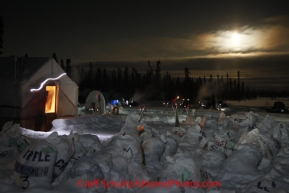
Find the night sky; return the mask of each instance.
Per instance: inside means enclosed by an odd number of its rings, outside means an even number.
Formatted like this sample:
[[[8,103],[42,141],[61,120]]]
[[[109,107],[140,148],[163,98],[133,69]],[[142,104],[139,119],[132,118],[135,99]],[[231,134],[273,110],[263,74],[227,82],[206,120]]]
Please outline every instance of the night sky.
[[[162,74],[167,71],[176,76],[184,76],[184,67],[190,68],[190,77],[208,77],[211,73],[215,78],[218,74],[225,76],[228,72],[231,78],[236,78],[238,69],[241,73],[241,77],[247,86],[263,88],[269,87],[289,90],[289,80],[288,76],[289,68],[289,10],[288,1],[245,0],[239,1],[234,0],[226,1],[217,0],[211,1],[168,1],[131,1],[105,0],[101,1],[95,0],[88,1],[64,0],[31,0],[27,1],[17,0],[0,0],[0,14],[4,21],[3,52],[2,56],[9,56],[13,55],[22,56],[52,56],[52,53],[56,53],[58,60],[70,58],[73,65],[86,65],[91,62],[98,67],[109,68],[122,68],[126,65],[136,68],[140,72],[148,70],[147,60],[151,62],[152,67],[156,68],[156,61],[160,60],[162,64]]]

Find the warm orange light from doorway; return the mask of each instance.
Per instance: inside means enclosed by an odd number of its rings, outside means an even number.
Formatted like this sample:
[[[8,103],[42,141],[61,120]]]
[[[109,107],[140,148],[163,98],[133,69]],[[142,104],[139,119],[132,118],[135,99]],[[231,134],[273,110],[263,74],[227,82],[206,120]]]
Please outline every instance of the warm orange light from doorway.
[[[46,86],[46,91],[48,91],[47,97],[46,100],[45,109],[45,113],[55,113],[56,109],[56,86]]]

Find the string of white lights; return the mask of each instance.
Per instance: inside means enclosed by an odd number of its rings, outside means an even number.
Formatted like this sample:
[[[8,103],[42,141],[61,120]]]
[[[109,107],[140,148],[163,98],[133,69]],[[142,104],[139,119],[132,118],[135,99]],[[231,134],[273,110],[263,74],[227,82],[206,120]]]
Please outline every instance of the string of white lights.
[[[40,88],[41,90],[43,86],[47,81],[52,80],[57,80],[61,78],[62,76],[66,75],[66,73],[62,73],[62,74],[55,78],[48,78],[44,81],[43,81],[38,89],[30,89],[30,92],[35,92],[40,90]]]

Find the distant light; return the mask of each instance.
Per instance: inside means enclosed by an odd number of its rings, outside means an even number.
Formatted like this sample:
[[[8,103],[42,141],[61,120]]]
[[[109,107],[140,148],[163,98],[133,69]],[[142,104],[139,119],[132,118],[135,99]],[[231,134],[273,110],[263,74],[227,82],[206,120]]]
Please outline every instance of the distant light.
[[[112,101],[108,103],[111,105],[116,105],[120,102],[117,100],[112,100]]]
[[[59,79],[63,76],[67,74],[66,73],[62,73],[62,74],[55,78],[48,78],[44,81],[43,81],[38,89],[30,89],[30,92],[35,92],[40,90],[40,88],[41,90],[43,86],[47,81],[51,80],[55,80]]]

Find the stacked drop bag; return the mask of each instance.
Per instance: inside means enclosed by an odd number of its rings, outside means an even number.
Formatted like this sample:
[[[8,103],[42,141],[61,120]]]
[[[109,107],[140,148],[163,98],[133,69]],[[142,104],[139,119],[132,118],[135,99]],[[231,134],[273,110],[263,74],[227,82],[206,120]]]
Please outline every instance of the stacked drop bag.
[[[0,134],[0,154],[8,156],[0,158],[1,163],[5,160],[14,160],[14,179],[17,186],[22,189],[31,190],[41,188],[49,189],[56,192],[67,192],[71,191],[84,192],[125,192],[136,192],[140,193],[149,192],[219,192],[235,189],[240,192],[257,192],[269,190],[271,192],[283,192],[287,189],[286,178],[279,177],[288,175],[288,164],[285,160],[289,160],[289,145],[288,126],[284,123],[275,121],[273,117],[268,115],[262,121],[256,113],[250,112],[246,114],[247,118],[239,123],[233,119],[228,117],[222,112],[219,117],[213,117],[209,114],[199,117],[188,115],[186,120],[177,127],[172,124],[167,126],[164,133],[143,120],[141,122],[138,115],[128,115],[120,133],[113,137],[106,146],[102,145],[97,136],[83,133],[80,128],[76,133],[60,136],[54,132],[45,139],[32,139],[22,135],[20,126],[8,123],[4,126]],[[201,188],[184,186],[173,182],[170,187],[149,187],[150,182],[168,182],[170,181],[182,183],[187,182],[203,182],[208,181],[220,183],[220,187]],[[132,186],[128,188],[126,182],[133,182]]]

